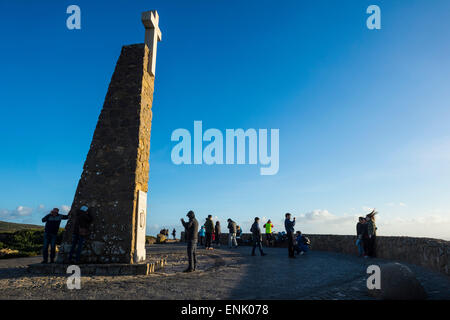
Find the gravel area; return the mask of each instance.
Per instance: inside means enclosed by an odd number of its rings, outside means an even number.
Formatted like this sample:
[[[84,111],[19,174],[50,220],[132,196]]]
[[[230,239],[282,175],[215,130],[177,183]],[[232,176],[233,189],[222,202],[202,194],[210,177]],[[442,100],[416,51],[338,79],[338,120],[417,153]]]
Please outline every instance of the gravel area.
[[[287,259],[287,249],[279,248],[266,248],[267,256],[250,256],[251,247],[242,247],[235,249],[221,248],[213,250],[198,249],[199,271],[187,274],[182,272],[187,266],[185,245],[180,243],[161,245],[153,245],[146,247],[150,258],[167,258],[168,265],[162,271],[146,276],[81,276],[81,290],[69,290],[66,285],[67,276],[50,276],[30,275],[25,268],[28,264],[40,262],[41,257],[0,260],[0,299],[179,299],[326,299],[349,300],[373,299],[367,294],[366,283],[367,276],[366,271],[369,264],[382,264],[389,261],[378,259],[364,259],[353,256],[328,252],[312,251],[295,259]],[[414,272],[424,287],[430,299],[450,299],[450,278],[417,266],[407,264]]]

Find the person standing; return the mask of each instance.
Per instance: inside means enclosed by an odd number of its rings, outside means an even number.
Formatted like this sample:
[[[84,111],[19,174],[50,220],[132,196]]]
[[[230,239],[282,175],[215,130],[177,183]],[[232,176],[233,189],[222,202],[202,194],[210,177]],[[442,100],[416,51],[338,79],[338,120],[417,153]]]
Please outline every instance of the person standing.
[[[199,233],[200,241],[200,245],[204,245],[205,239],[205,227],[206,226],[202,225],[200,230]]]
[[[288,245],[288,254],[289,258],[295,258],[294,252],[295,244],[294,230],[295,222],[296,218],[294,217],[292,222],[291,219],[291,214],[286,212],[285,217],[285,227],[287,235]]]
[[[232,220],[230,218],[226,221],[228,221],[228,227],[229,231],[228,240],[228,244],[229,248],[233,248],[231,247],[237,248],[238,246],[236,237],[237,227],[236,223]]]
[[[194,212],[191,210],[186,214],[190,221],[186,222],[181,218],[181,222],[185,229],[185,236],[187,244],[187,251],[189,267],[183,272],[192,272],[196,270],[197,266],[197,261],[196,252],[198,237],[198,221],[196,220]]]
[[[363,236],[365,227],[364,226],[365,222],[365,218],[363,217],[359,217],[359,221],[356,226],[356,230],[357,236],[356,245],[358,249],[359,257],[365,256],[364,255],[364,241]]]
[[[250,230],[252,234],[253,241],[252,256],[256,256],[255,251],[256,247],[258,247],[260,252],[261,256],[265,256],[266,255],[263,251],[262,246],[262,237],[261,230],[259,226],[259,220],[261,220],[257,217],[256,216],[253,224]]]
[[[216,221],[215,230],[215,242],[218,247],[220,247],[220,238],[221,230],[221,226],[219,221]]]
[[[377,228],[375,222],[375,216],[377,213],[374,208],[374,210],[366,216],[367,226],[368,238],[368,256],[371,257],[376,257],[376,236]]]
[[[172,235],[174,240],[176,240],[176,230],[177,229],[173,228]]]
[[[213,250],[212,243],[212,236],[215,230],[214,227],[214,223],[212,219],[212,215],[208,215],[207,219],[206,217],[205,228],[206,238],[205,249],[209,250]]]
[[[264,224],[266,240],[267,244],[267,246],[270,246],[273,241],[272,233],[273,225],[270,219],[269,219],[266,224]]]
[[[76,211],[76,213],[73,230],[72,239],[72,244],[69,255],[69,259],[70,263],[74,263],[73,262],[72,258],[76,248],[75,263],[79,264],[82,249],[86,238],[89,234],[89,226],[92,221],[92,217],[87,206],[83,205],[81,208]]]
[[[67,215],[63,215],[59,214],[59,208],[53,208],[51,212],[45,216],[42,220],[42,222],[45,222],[44,236],[43,253],[43,261],[40,263],[48,263],[48,248],[50,245],[50,259],[51,263],[54,263],[56,252],[56,241],[61,221],[62,220],[67,220],[69,216]]]

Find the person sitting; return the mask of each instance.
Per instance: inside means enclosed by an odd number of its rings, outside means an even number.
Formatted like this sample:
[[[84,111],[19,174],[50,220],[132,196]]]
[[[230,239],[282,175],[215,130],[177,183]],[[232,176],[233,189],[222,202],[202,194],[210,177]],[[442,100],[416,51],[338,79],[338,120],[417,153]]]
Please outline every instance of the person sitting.
[[[297,253],[297,255],[299,254],[303,255],[305,253],[309,250],[310,242],[310,241],[307,237],[303,236],[301,232],[297,230],[296,235],[296,244],[295,249]]]

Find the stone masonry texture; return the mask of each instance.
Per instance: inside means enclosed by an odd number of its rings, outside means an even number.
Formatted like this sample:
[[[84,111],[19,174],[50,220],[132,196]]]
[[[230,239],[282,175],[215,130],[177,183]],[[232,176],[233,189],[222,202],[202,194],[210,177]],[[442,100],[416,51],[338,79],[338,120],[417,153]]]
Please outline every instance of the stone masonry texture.
[[[148,47],[142,43],[123,47],[108,89],[104,103],[76,191],[71,208],[70,215],[60,252],[58,258],[58,262],[66,261],[70,248],[75,210],[86,204],[90,207],[93,218],[93,222],[82,253],[82,263],[132,263],[135,246],[137,195],[139,190],[148,192],[150,138],[154,81],[154,77],[147,72],[148,58]]]
[[[421,266],[444,274],[450,277],[450,242],[443,240],[427,238],[401,237],[389,236],[377,236],[377,257],[384,259],[409,263]],[[311,250],[325,251],[357,255],[356,236],[346,235],[329,235],[305,234],[311,241]],[[251,245],[252,234],[242,234],[240,244],[243,245]],[[228,245],[228,234],[222,233],[220,236],[220,241],[222,245]],[[278,244],[278,246],[287,247],[287,242]],[[184,240],[184,232],[181,232],[181,239]],[[263,239],[265,242],[265,235]]]

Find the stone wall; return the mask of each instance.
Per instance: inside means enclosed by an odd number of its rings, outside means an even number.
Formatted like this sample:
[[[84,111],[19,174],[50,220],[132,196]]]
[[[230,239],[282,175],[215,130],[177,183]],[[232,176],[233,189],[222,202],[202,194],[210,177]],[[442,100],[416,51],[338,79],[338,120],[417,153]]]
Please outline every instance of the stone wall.
[[[400,237],[389,237],[379,236],[377,239],[377,256],[380,258],[415,264],[437,271],[450,276],[450,241],[426,238]],[[311,240],[312,250],[327,251],[349,254],[357,254],[356,237],[348,235],[305,235]],[[241,245],[251,245],[251,234],[242,234],[241,239]],[[221,234],[221,244],[227,245],[228,241],[228,234]],[[287,242],[276,244],[280,247],[287,247]],[[184,240],[184,231],[180,237]]]
[[[93,219],[90,234],[86,242],[82,257],[83,262],[94,263],[133,263],[133,257],[136,246],[137,208],[138,191],[148,192],[150,138],[154,77],[147,72],[149,48],[142,43],[123,47],[108,89],[102,110],[100,114],[91,144],[75,194],[62,248],[57,262],[65,262],[70,247],[75,210],[86,204],[90,209]]]

